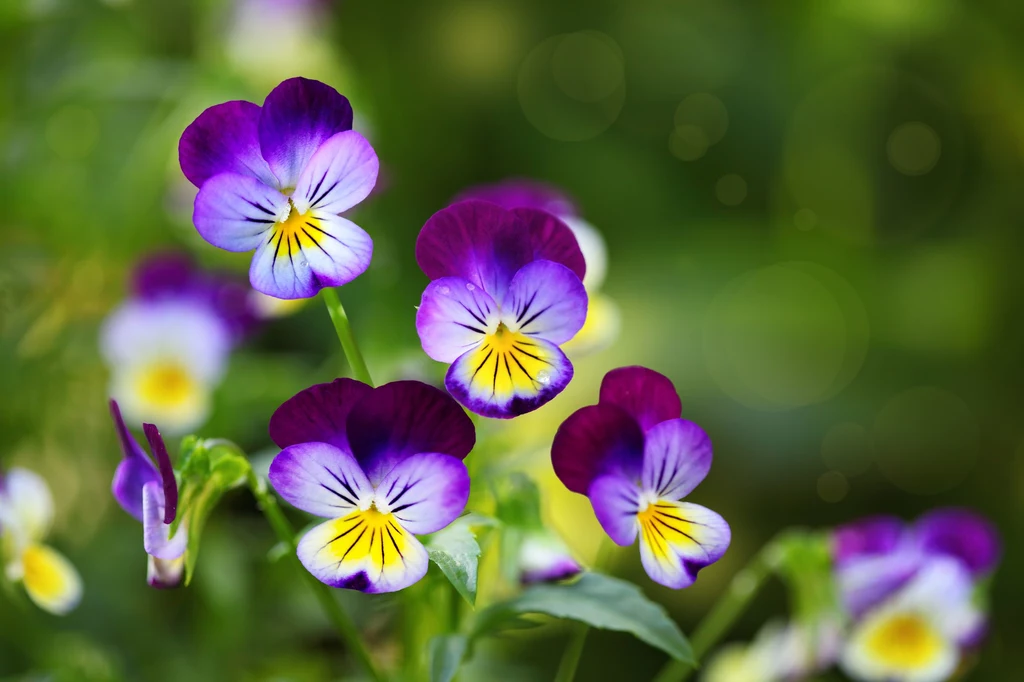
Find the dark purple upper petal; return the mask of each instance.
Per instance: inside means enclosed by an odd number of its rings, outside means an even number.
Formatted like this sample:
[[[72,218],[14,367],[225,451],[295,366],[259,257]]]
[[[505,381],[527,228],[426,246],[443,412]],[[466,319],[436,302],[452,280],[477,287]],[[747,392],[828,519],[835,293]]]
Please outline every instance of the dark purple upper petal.
[[[837,564],[841,565],[866,555],[877,555],[894,552],[901,544],[904,539],[905,525],[899,518],[879,515],[865,518],[836,528],[833,533],[833,557]]]
[[[501,300],[512,278],[519,269],[533,259],[530,234],[513,213],[491,203],[479,201],[464,201],[440,210],[427,221],[417,238],[416,253],[417,262],[425,274],[432,280],[444,277],[460,277],[481,288],[497,300]]]
[[[163,252],[150,255],[139,261],[133,269],[131,280],[132,289],[135,295],[146,300],[157,300],[167,297],[178,296],[190,290],[193,284],[196,271],[193,261],[187,254],[178,252]]]
[[[936,509],[923,516],[914,524],[912,532],[917,543],[925,552],[949,555],[961,560],[974,575],[982,575],[991,571],[997,564],[1001,550],[998,532],[992,523],[972,510],[957,508]]]
[[[302,78],[293,78],[280,83],[266,98],[258,121],[258,138],[263,157],[276,177],[281,188],[295,188],[302,172],[319,147],[334,134],[352,129],[353,112],[349,101],[332,87],[318,81]]]
[[[184,175],[198,188],[212,176],[225,172],[229,172],[252,176],[269,185],[276,185],[275,179],[261,153],[257,131],[261,107],[248,101],[230,101],[207,109],[186,128],[179,141],[179,161]]]
[[[584,257],[572,230],[559,219],[546,212],[530,208],[518,208],[511,212],[519,219],[530,235],[533,258],[553,261],[566,266],[582,280],[585,276],[586,266]]]
[[[352,409],[347,418],[347,430],[352,452],[367,474],[372,484],[376,486],[397,463],[412,455],[424,453],[442,453],[464,460],[475,444],[475,432],[472,422],[455,400],[445,392],[418,381],[397,381],[375,388]]]
[[[339,378],[330,383],[317,384],[300,392],[286,401],[275,411],[270,420],[269,431],[272,440],[281,448],[308,442],[323,442],[333,445],[345,452],[351,452],[347,429],[347,419],[354,406],[372,393],[372,387],[353,379]]]
[[[139,521],[143,521],[143,488],[147,483],[159,481],[160,475],[148,456],[127,429],[116,401],[110,400],[110,409],[123,454],[123,459],[116,468],[112,484],[112,494],[120,506]]]
[[[599,403],[617,406],[632,416],[644,432],[660,422],[680,417],[682,409],[679,397],[671,381],[662,374],[641,366],[631,366],[612,370],[605,375],[601,385]]]
[[[143,428],[151,449],[157,461],[160,477],[162,483],[164,500],[164,509],[163,522],[170,525],[176,517],[178,499],[178,490],[173,467],[166,446],[158,429],[154,424],[144,423]]]
[[[466,189],[453,199],[452,203],[473,199],[488,201],[509,210],[517,208],[531,208],[545,211],[557,216],[572,216],[578,213],[573,201],[568,195],[551,185],[525,178],[513,178],[494,184],[473,186]]]
[[[615,406],[600,404],[579,409],[563,422],[555,435],[551,450],[553,468],[558,477],[569,490],[585,495],[591,483],[600,474],[617,473],[639,482],[643,458],[644,437],[636,421],[628,414]]]

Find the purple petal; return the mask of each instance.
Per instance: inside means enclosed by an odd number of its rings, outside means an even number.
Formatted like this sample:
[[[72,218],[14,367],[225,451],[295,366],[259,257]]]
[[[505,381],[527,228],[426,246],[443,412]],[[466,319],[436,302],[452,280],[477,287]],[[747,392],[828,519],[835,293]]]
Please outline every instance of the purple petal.
[[[717,513],[698,505],[682,502],[669,503],[661,500],[656,511],[641,520],[641,558],[645,569],[653,581],[678,590],[692,585],[701,569],[717,561],[725,554],[731,541],[731,530],[726,521]]]
[[[258,125],[258,138],[263,157],[283,188],[297,187],[302,172],[318,149],[333,135],[352,129],[353,112],[348,100],[334,89],[324,83],[303,78],[292,78],[281,83],[269,93],[263,105]]]
[[[150,586],[159,589],[168,589],[180,586],[184,572],[184,558],[180,557],[176,559],[164,560],[149,555],[147,566],[147,581]]]
[[[502,305],[503,318],[511,332],[519,332],[529,337],[543,339],[555,344],[561,344],[570,340],[583,326],[587,313],[587,294],[581,281],[573,271],[563,265],[547,260],[537,260],[521,268],[512,279]]]
[[[635,420],[622,410],[610,405],[597,405],[580,408],[562,423],[555,435],[551,452],[554,471],[565,486],[571,491],[586,495],[591,483],[598,475],[619,472],[630,478],[639,480],[643,461],[644,437]]]
[[[132,273],[132,290],[137,297],[149,300],[157,300],[167,297],[179,296],[191,290],[196,274],[196,269],[190,256],[184,253],[174,252],[165,252],[148,256],[136,265]]]
[[[281,448],[308,442],[321,442],[330,444],[346,452],[351,452],[346,429],[348,414],[357,403],[370,395],[373,388],[354,379],[340,378],[330,383],[317,384],[298,393],[278,407],[270,419],[269,432],[271,439]]]
[[[582,572],[582,568],[559,537],[547,532],[530,532],[520,544],[518,560],[521,584],[528,585],[539,583],[561,581],[574,577]]]
[[[553,399],[568,385],[573,375],[572,364],[558,346],[542,339],[504,330],[500,333],[486,336],[478,347],[463,354],[450,367],[445,380],[445,387],[459,402],[472,411],[486,417],[506,419],[533,411]]]
[[[644,489],[655,493],[658,497],[675,501],[684,498],[705,478],[710,469],[712,461],[712,444],[706,433],[695,423],[681,419],[674,419],[657,424],[646,433],[645,439],[642,481]]]
[[[201,187],[209,178],[222,173],[232,173],[250,176],[267,185],[275,186],[276,179],[260,152],[257,127],[260,116],[260,106],[246,101],[230,101],[207,109],[186,128],[179,141],[179,160],[183,173],[196,187]]]
[[[999,535],[993,524],[979,514],[967,509],[950,508],[935,510],[921,517],[913,526],[913,534],[922,549],[927,552],[949,555],[958,559],[976,576],[986,574],[993,570],[998,562],[1001,551]]]
[[[513,178],[494,184],[469,187],[458,195],[451,203],[474,199],[491,202],[509,210],[519,208],[534,208],[557,216],[577,215],[577,210],[571,198],[552,185],[527,179]]]
[[[483,289],[498,301],[502,298],[512,278],[521,267],[533,259],[530,236],[525,227],[512,213],[490,203],[477,201],[466,201],[448,207],[437,212],[426,222],[417,239],[416,250],[417,262],[425,274],[432,280],[448,277],[460,277]]]
[[[905,585],[916,575],[925,559],[920,552],[909,550],[901,550],[885,554],[863,555],[853,558],[837,570],[836,577],[841,600],[850,614],[857,617],[888,599]]]
[[[264,244],[277,221],[286,216],[289,206],[287,197],[271,187],[250,176],[222,172],[206,181],[196,197],[193,216],[193,221],[200,235],[211,244],[228,251],[241,252],[251,251]]]
[[[434,360],[449,363],[453,362],[470,348],[478,345],[486,334],[493,333],[499,322],[498,307],[493,298],[480,288],[461,278],[455,277],[446,277],[431,282],[424,292],[416,316],[416,326],[424,352]]]
[[[373,489],[359,465],[351,454],[321,441],[290,445],[274,458],[269,471],[270,482],[279,495],[295,507],[314,515],[326,518],[340,518],[359,508],[362,503],[371,501]]]
[[[471,420],[452,398],[439,389],[417,381],[397,381],[376,388],[353,408],[347,417],[347,431],[352,452],[375,487],[395,465],[412,455],[432,452],[450,455],[461,460],[467,456],[475,444],[475,431]]]
[[[393,592],[413,584],[426,574],[428,566],[428,555],[421,543],[389,514],[382,514],[374,509],[363,512],[355,512],[344,518],[328,521],[308,531],[299,543],[297,554],[302,564],[319,580],[327,585],[370,593]]]
[[[679,418],[682,410],[679,398],[671,381],[663,375],[647,368],[639,366],[631,366],[612,370],[605,375],[601,385],[599,403],[618,406],[631,415],[645,432],[656,424],[666,420]]]
[[[584,257],[573,231],[561,220],[546,212],[529,208],[520,208],[512,211],[530,234],[534,259],[551,261],[562,264],[574,272],[582,281],[586,273],[586,265]]]
[[[862,519],[852,523],[837,527],[833,532],[832,543],[833,558],[838,565],[842,565],[851,560],[868,555],[886,554],[893,551],[901,544],[905,537],[905,524],[898,518],[890,516],[874,516]]]
[[[146,552],[154,557],[167,560],[179,558],[184,554],[187,546],[187,531],[184,525],[180,526],[174,536],[170,538],[170,526],[163,521],[166,515],[162,488],[158,483],[152,482],[143,487],[143,514],[144,546]]]
[[[383,513],[392,513],[406,530],[417,535],[433,533],[447,526],[463,512],[469,497],[470,489],[470,479],[465,465],[461,459],[444,454],[428,453],[412,456],[400,462],[381,480],[376,492],[376,506]]]
[[[110,400],[110,409],[121,446],[123,458],[116,468],[112,484],[112,492],[115,499],[124,510],[141,522],[143,518],[143,488],[147,483],[160,481],[160,475],[145,452],[130,433],[125,425],[117,401]]]
[[[173,467],[164,441],[157,427],[153,424],[143,423],[143,429],[157,462],[162,484],[163,496],[163,502],[165,509],[164,524],[170,524],[175,520],[178,501],[178,490]]]
[[[296,207],[302,214],[311,208],[324,212],[339,214],[357,205],[371,193],[376,182],[379,170],[379,162],[377,156],[369,142],[357,132],[349,130],[334,135],[321,145],[302,172],[292,196]]]
[[[640,510],[640,490],[634,481],[619,474],[608,474],[599,476],[592,481],[587,491],[587,495],[590,500],[596,516],[603,529],[616,544],[626,546],[634,542],[638,534],[637,514]]]
[[[297,231],[275,226],[269,238],[258,246],[250,267],[250,282],[257,291],[281,299],[309,298],[315,295],[324,287],[345,285],[366,271],[371,261],[373,246],[372,240],[367,233],[347,219],[328,214],[312,214]]]

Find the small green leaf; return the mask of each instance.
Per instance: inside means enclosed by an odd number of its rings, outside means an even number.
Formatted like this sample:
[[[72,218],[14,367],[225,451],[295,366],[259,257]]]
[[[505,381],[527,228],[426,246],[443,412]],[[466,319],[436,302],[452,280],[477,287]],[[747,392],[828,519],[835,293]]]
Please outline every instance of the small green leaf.
[[[465,655],[468,645],[468,639],[463,635],[453,634],[435,636],[430,643],[430,682],[452,682]]]
[[[467,516],[456,520],[453,524],[429,537],[425,542],[429,557],[442,571],[456,589],[471,605],[475,605],[479,556],[481,552],[479,545],[470,527],[473,520]]]
[[[676,659],[692,665],[696,663],[690,644],[663,608],[645,597],[639,588],[630,583],[597,573],[586,573],[578,581],[568,584],[537,585],[529,588],[517,597],[492,606],[480,613],[476,620],[473,636],[481,636],[502,628],[505,621],[522,614],[533,613],[582,622],[596,628],[627,632]]]

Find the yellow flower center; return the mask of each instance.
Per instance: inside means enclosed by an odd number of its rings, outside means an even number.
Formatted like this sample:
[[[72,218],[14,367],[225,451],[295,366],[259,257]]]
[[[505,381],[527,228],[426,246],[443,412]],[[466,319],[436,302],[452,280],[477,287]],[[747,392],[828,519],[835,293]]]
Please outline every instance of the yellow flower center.
[[[289,200],[289,214],[284,220],[276,223],[268,242],[274,246],[274,263],[280,257],[293,258],[297,255],[301,254],[303,249],[318,249],[323,250],[323,242],[332,237],[321,228],[321,221],[313,215],[312,210],[301,214]]]
[[[174,362],[157,362],[142,372],[138,380],[138,391],[141,397],[149,404],[163,408],[171,408],[179,406],[191,400],[199,390],[198,384],[184,366]]]
[[[929,665],[941,651],[943,647],[943,638],[929,622],[915,614],[899,614],[889,618],[877,626],[866,642],[868,650],[878,659],[895,668],[904,669],[915,669]]]

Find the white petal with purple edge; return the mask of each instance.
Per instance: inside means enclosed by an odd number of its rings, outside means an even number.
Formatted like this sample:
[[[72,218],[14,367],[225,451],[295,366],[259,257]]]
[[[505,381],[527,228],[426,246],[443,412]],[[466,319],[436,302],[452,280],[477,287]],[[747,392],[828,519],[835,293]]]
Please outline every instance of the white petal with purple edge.
[[[381,481],[376,490],[375,501],[377,509],[382,513],[391,513],[407,531],[417,535],[436,532],[447,526],[461,514],[468,500],[470,489],[470,479],[465,465],[461,460],[446,454],[426,453],[412,456],[398,463]]]
[[[478,287],[459,277],[446,277],[431,282],[424,292],[416,316],[416,327],[424,350],[431,358],[440,362],[451,363],[468,350],[479,344],[485,335],[494,333],[499,322],[497,305],[489,295]]]
[[[161,484],[156,482],[146,483],[143,489],[143,518],[144,546],[146,553],[157,558],[167,560],[179,558],[183,555],[187,546],[187,530],[182,523],[178,528],[173,537],[170,536],[171,525],[164,523],[164,494]]]
[[[689,494],[706,476],[712,464],[712,444],[706,433],[695,423],[681,419],[674,419],[655,425],[646,433],[642,479],[644,489],[653,493],[659,498],[679,500]]]
[[[580,279],[566,266],[551,261],[539,260],[527,264],[516,273],[511,282],[502,304],[502,320],[510,330],[535,338],[540,338],[556,344],[562,344],[571,339],[582,327],[586,319],[587,309],[587,294]]]
[[[301,214],[311,209],[335,214],[339,214],[355,206],[368,196],[375,185],[379,170],[379,162],[376,154],[367,140],[357,132],[350,130],[336,134],[326,141],[315,153],[301,175],[293,195],[294,206]]]
[[[269,479],[277,493],[296,508],[324,518],[339,518],[361,507],[368,507],[373,495],[373,490],[366,476],[352,455],[330,444],[313,442],[289,446],[276,456],[270,466]]]
[[[698,571],[720,559],[728,548],[731,538],[730,528],[723,518],[715,512],[696,504],[658,500],[637,516],[641,532],[641,558],[645,569],[652,580],[668,587],[678,589],[690,586],[696,579]]]
[[[241,252],[251,251],[266,241],[266,236],[277,222],[287,217],[290,206],[286,196],[252,177],[231,173],[222,173],[211,178],[204,183],[195,200],[193,221],[200,235],[211,244],[228,251]]]
[[[18,467],[12,467],[0,480],[0,530],[10,532],[12,537],[18,545],[42,539],[48,533],[53,520],[54,512],[53,498],[44,479],[33,471]]]
[[[616,544],[623,546],[631,545],[637,537],[638,527],[636,516],[641,508],[641,492],[637,485],[623,476],[610,474],[597,477],[590,485],[587,492],[597,518],[603,529]]]

